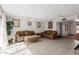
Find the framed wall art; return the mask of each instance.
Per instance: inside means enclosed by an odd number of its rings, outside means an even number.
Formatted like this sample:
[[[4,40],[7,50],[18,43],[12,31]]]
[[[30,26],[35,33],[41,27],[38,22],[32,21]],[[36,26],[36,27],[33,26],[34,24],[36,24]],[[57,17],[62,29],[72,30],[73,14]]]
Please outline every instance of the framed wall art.
[[[37,28],[41,28],[41,22],[37,22]]]
[[[65,31],[68,31],[68,26],[69,25],[65,24]]]
[[[16,27],[20,27],[20,20],[18,19],[13,19],[13,26]]]
[[[52,29],[53,23],[51,20],[49,23],[48,21],[48,29]]]
[[[30,22],[29,20],[27,23],[28,26],[31,26],[32,24],[31,20]]]

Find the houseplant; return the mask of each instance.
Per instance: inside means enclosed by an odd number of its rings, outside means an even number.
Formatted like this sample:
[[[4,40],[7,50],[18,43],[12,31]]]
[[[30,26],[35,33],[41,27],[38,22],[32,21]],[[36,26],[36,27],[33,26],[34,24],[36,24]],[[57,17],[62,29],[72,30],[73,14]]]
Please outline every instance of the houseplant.
[[[12,28],[13,30],[13,21],[8,21],[6,22],[7,28],[7,35],[10,35],[11,33]]]

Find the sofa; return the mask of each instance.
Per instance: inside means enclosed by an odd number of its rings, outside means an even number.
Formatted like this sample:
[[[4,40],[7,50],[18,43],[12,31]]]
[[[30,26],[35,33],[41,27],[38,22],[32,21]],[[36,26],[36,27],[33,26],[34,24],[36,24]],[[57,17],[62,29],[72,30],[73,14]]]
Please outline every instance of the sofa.
[[[19,41],[23,41],[25,36],[30,36],[35,35],[34,31],[30,31],[27,30],[23,31],[17,31],[15,37],[16,35],[16,40]]]
[[[53,39],[57,37],[57,31],[47,30],[49,31],[45,31],[41,34],[43,38]]]

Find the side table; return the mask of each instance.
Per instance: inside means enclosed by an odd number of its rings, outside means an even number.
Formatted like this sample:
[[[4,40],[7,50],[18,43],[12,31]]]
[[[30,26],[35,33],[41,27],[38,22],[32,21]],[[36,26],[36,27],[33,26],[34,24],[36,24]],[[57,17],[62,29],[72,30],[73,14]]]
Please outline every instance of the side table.
[[[16,37],[11,35],[9,36],[8,37],[8,41],[12,41],[12,43],[15,43],[16,42],[15,38]]]

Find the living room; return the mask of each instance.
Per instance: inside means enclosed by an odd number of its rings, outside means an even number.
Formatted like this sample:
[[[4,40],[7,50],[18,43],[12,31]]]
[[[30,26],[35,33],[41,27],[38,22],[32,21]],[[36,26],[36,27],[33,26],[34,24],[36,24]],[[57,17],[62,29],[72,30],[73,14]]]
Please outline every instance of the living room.
[[[50,55],[50,54],[54,55],[57,54],[55,55],[67,54],[65,55],[70,54],[79,54],[79,52],[76,52],[74,53],[75,40],[72,40],[72,38],[69,38],[78,32],[79,30],[78,26],[75,25],[78,25],[79,15],[78,10],[79,12],[79,5],[75,5],[71,4],[73,5],[57,4],[59,5],[55,4],[27,4],[21,5],[23,4],[2,4],[1,6],[0,4],[1,22],[2,20],[1,27],[2,28],[1,32],[5,34],[0,38],[4,38],[0,41],[1,46],[0,47],[4,49],[2,50],[3,54],[28,54],[26,50],[28,50],[30,54],[34,54],[38,55],[41,54],[46,55],[44,54]],[[18,47],[19,45],[20,49]],[[6,46],[6,50],[5,48]],[[22,50],[23,49],[25,50]]]

